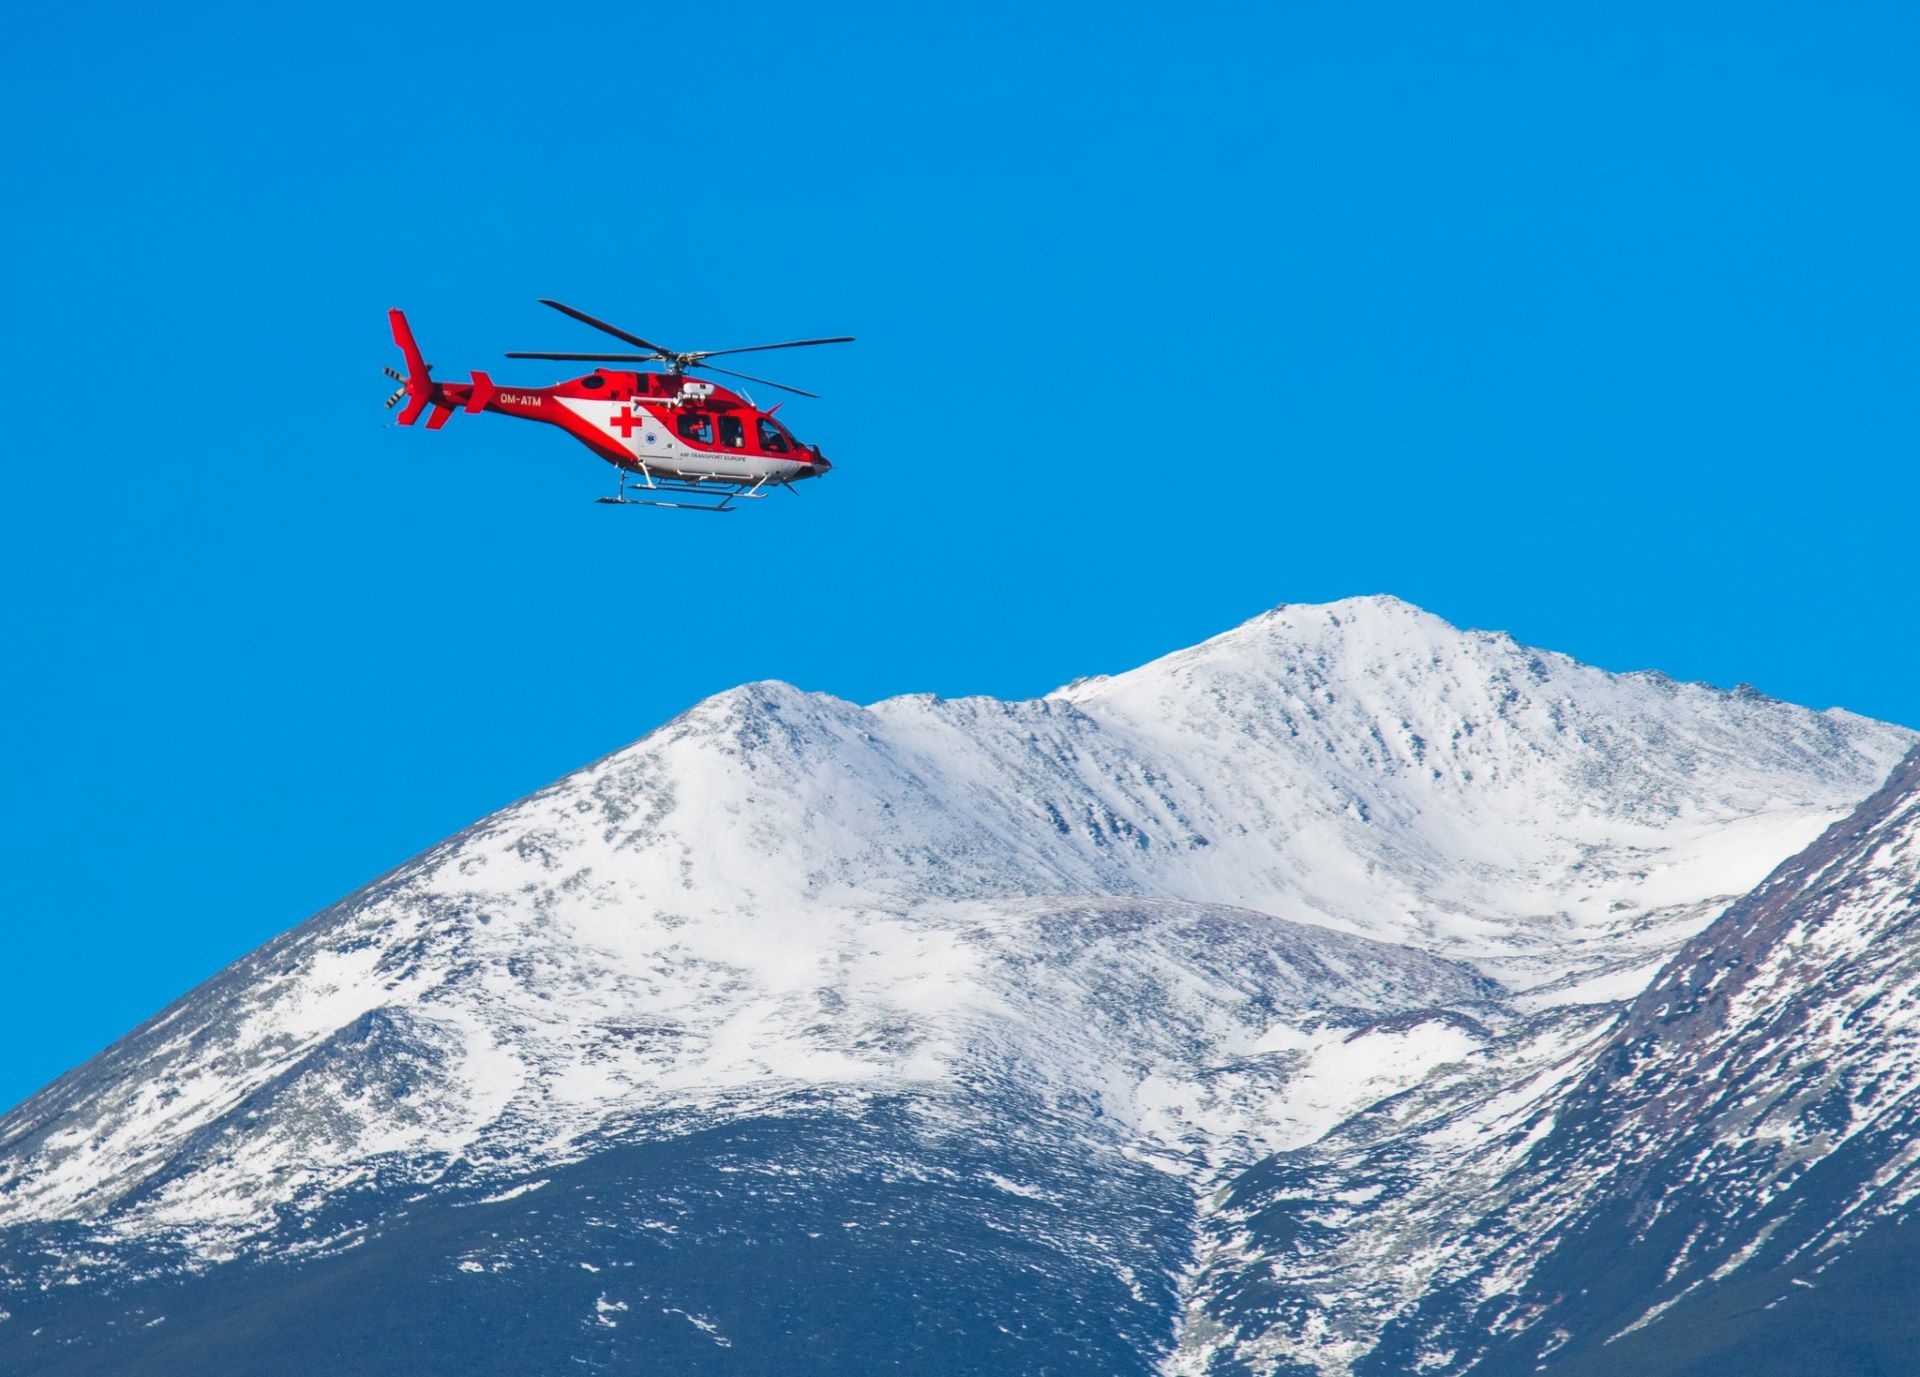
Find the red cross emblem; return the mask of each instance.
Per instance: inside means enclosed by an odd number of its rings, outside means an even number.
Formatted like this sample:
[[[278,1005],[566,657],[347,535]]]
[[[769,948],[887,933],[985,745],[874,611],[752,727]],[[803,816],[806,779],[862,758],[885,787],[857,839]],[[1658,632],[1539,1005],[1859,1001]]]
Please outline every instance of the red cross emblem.
[[[610,427],[619,429],[622,439],[630,438],[634,427],[644,425],[645,417],[635,417],[630,406],[612,417],[609,422]]]

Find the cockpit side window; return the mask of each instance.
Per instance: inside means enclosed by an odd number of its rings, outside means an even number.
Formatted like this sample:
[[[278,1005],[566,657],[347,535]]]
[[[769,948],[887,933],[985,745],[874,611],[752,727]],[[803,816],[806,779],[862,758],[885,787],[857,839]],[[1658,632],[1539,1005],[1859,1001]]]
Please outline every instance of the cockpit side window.
[[[757,421],[758,438],[762,449],[767,453],[785,454],[792,448],[791,441],[777,422],[765,417],[759,417]]]
[[[684,438],[702,444],[711,444],[713,440],[712,420],[706,413],[687,411],[679,416],[677,424],[678,433]]]
[[[733,415],[723,415],[718,418],[722,444],[729,448],[743,448],[745,441],[744,425],[740,417]]]

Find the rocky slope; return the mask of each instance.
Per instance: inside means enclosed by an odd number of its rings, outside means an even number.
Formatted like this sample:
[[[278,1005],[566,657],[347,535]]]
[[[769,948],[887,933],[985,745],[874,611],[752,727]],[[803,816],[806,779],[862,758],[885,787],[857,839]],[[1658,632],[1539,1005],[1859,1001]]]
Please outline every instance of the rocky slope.
[[[1695,936],[1627,1009],[1592,1008],[1589,1020],[1535,1015],[1513,1035],[1533,1052],[1446,1067],[1411,1093],[1373,1107],[1302,1149],[1279,1153],[1237,1176],[1205,1226],[1205,1266],[1189,1291],[1194,1323],[1172,1368],[1186,1372],[1889,1372],[1905,1370],[1920,1338],[1915,1242],[1902,1231],[1920,1187],[1920,774],[1916,751],[1877,793]]]
[[[1920,813],[1920,753],[1913,754],[1859,810],[1781,868],[1690,943],[1637,1000],[1507,1189],[1513,1202],[1492,1225],[1553,1240],[1551,1249],[1522,1285],[1467,1320],[1504,1336],[1487,1370],[1532,1370],[1535,1348],[1552,1350],[1567,1371],[1676,1371],[1737,1364],[1745,1372],[1903,1370],[1920,1354],[1920,1243],[1905,1226],[1920,1196]],[[1831,1328],[1833,1291],[1852,1312],[1824,1358],[1807,1342],[1807,1328]]]

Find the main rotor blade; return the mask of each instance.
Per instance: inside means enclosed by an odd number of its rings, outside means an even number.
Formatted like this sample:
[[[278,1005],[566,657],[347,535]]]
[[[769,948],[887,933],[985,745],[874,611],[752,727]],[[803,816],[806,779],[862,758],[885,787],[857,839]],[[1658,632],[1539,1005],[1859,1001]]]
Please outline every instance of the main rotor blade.
[[[696,351],[683,356],[686,360],[691,361],[718,356],[783,348],[854,342],[854,337],[830,337],[826,338],[809,339],[717,350]]]
[[[818,394],[799,388],[708,364],[696,362],[689,366],[723,374],[811,398],[818,398]]]
[[[650,354],[545,353],[540,352],[505,352],[504,357],[520,359],[535,359],[569,361],[612,362],[670,362],[671,356],[658,353]]]
[[[672,352],[660,346],[605,322],[556,300],[540,298],[541,303],[592,327],[639,347],[672,357]]]

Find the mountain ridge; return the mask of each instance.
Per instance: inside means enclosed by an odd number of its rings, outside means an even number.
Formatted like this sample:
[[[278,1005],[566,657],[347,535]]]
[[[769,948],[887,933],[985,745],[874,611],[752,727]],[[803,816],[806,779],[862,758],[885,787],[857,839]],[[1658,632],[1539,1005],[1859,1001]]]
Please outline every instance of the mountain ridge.
[[[806,1210],[840,1208],[862,1228],[857,1182],[818,1154],[841,1134],[870,1145],[867,1167],[906,1194],[955,1189],[947,1229],[1025,1238],[1023,1256],[1058,1284],[1062,1316],[1118,1277],[1137,1370],[1200,1372],[1271,1360],[1330,1375],[1391,1351],[1432,1280],[1479,1257],[1478,1244],[1412,1269],[1384,1260],[1368,1220],[1453,1218],[1459,1144],[1506,1143],[1475,1169],[1494,1181],[1521,1169],[1534,1128],[1651,977],[1731,903],[1868,794],[1915,739],[1906,729],[1651,675],[1612,675],[1493,633],[1461,632],[1397,599],[1283,606],[1191,649],[1028,701],[900,695],[865,707],[769,680],[714,695],[635,742],[477,822],[247,956],[0,1120],[0,1233],[31,1266],[0,1263],[0,1310],[54,1309],[75,1327],[30,1370],[122,1351],[84,1336],[149,1297],[260,1291],[289,1267],[331,1276],[360,1247],[411,1259],[435,1289],[496,1272],[485,1249],[415,1256],[405,1239],[467,1237],[459,1210],[510,1211],[530,1233],[507,1270],[567,1297],[553,1259],[576,1245],[536,1221],[549,1191],[585,1191],[616,1151],[668,1198],[701,1170],[671,1145],[702,1134],[755,1145],[753,1180],[832,1182]],[[719,1204],[639,1207],[611,1227],[636,1250],[736,1247]],[[1246,1278],[1284,1256],[1268,1226],[1320,1239],[1310,1270],[1339,1310]],[[1137,1183],[1153,1245],[1126,1242],[1130,1206],[1089,1193],[1114,1172]],[[1331,1200],[1303,1234],[1272,1193],[1302,1181]],[[640,1302],[580,1317],[590,1366]],[[1041,1220],[1066,1203],[1114,1223],[1096,1246]],[[934,1287],[912,1249],[889,1263]],[[970,1276],[992,1293],[991,1246]],[[0,1319],[1,1354],[23,1331]]]

